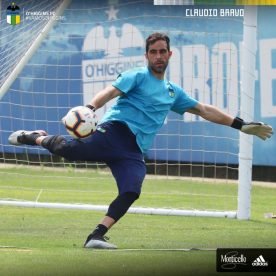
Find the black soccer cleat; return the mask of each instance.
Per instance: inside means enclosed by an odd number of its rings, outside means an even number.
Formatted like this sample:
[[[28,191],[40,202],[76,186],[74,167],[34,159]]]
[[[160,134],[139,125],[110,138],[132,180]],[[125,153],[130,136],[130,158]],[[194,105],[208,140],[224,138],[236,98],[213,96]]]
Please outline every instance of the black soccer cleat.
[[[117,246],[113,244],[107,242],[108,238],[103,236],[90,234],[87,238],[87,239],[84,245],[84,248],[102,249],[117,249]]]
[[[37,145],[36,143],[36,139],[41,136],[47,136],[47,132],[43,130],[27,131],[23,130],[19,130],[15,132],[14,132],[9,136],[8,140],[11,145],[23,145],[21,144],[30,145]]]

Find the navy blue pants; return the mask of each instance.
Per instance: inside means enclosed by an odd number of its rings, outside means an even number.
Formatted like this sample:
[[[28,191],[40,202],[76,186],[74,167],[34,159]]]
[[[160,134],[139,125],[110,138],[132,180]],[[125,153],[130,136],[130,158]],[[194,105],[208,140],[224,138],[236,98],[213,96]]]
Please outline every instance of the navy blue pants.
[[[136,137],[125,124],[117,121],[110,121],[100,125],[95,133],[87,138],[78,140],[75,139],[67,140],[62,136],[49,136],[43,140],[42,146],[49,150],[52,153],[61,156],[70,161],[84,161],[103,162],[107,164],[110,168],[118,186],[119,194],[122,194],[126,192],[134,192],[140,195],[142,183],[146,173],[146,168],[142,153],[136,142]]]

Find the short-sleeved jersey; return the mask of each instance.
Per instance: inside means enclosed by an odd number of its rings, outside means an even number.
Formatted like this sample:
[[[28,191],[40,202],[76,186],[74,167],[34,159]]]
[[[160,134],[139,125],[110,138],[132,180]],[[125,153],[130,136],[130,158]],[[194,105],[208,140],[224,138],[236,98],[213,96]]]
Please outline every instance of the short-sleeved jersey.
[[[102,123],[108,121],[120,121],[126,123],[131,130],[136,136],[137,143],[144,154],[149,149],[158,130],[161,128],[168,113],[171,110],[182,115],[187,110],[194,107],[199,102],[192,98],[177,85],[165,79],[162,80],[158,79],[153,75],[148,67],[142,67],[129,70],[119,75],[116,81],[114,81],[112,85],[124,94],[118,98],[116,104],[111,107],[106,113],[102,120]]]

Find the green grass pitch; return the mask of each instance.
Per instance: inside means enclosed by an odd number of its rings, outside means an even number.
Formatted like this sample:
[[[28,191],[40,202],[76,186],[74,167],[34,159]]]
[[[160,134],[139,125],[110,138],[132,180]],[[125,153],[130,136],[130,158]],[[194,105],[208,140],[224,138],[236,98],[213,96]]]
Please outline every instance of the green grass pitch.
[[[101,212],[53,209],[25,208],[0,206],[1,221],[0,226],[0,275],[190,275],[194,273],[201,275],[217,275],[215,266],[216,248],[230,247],[263,248],[276,248],[276,220],[264,218],[264,213],[275,212],[276,189],[253,186],[252,193],[252,217],[249,221],[221,218],[159,216],[128,214],[112,228],[108,234],[110,241],[118,246],[119,250],[110,251],[90,250],[81,248],[86,237],[105,213]],[[55,171],[22,169],[6,169],[0,168],[0,199],[10,198],[24,200],[37,200],[41,202],[89,203],[94,204],[108,204],[116,195],[116,186],[113,179],[107,175],[94,173],[85,173],[77,174],[70,170],[66,171],[66,178],[62,172]],[[147,179],[144,184],[142,195],[135,205],[145,207],[199,208],[225,210],[235,210],[237,203],[237,186],[233,184],[222,184],[207,182],[203,183],[180,180],[157,180]],[[205,250],[178,250],[178,249],[200,248]],[[239,275],[251,275],[248,273],[243,273]]]

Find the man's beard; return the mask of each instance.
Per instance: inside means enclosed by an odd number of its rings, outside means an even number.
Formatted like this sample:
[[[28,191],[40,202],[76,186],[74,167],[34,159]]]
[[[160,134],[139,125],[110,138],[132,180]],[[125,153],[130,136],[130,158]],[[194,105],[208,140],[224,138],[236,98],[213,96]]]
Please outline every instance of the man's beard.
[[[168,65],[168,63],[163,63],[163,65],[159,67],[158,67],[153,64],[149,64],[150,69],[154,72],[157,73],[163,73],[165,72]]]

